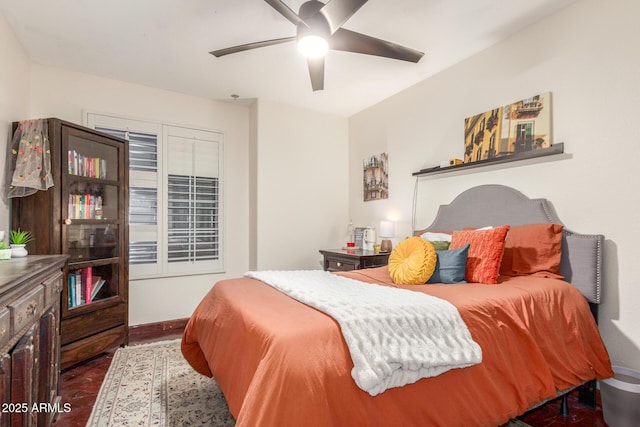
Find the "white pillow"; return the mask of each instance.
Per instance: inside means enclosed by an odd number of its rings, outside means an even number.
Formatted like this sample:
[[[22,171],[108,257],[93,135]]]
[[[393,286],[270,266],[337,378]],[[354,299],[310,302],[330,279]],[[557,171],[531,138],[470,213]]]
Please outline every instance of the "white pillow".
[[[420,237],[429,241],[444,241],[451,242],[452,235],[445,233],[425,232]]]
[[[429,241],[444,241],[451,242],[451,239],[452,235],[450,234],[445,233],[429,232],[424,232],[420,237]],[[475,229],[476,230],[486,230],[494,228],[493,226],[487,226]]]

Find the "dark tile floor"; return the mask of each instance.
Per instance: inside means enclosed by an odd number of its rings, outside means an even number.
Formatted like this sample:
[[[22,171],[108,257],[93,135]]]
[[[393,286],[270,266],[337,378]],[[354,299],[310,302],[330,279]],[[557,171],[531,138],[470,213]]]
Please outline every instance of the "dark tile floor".
[[[57,427],[85,427],[90,415],[104,377],[110,365],[113,356],[113,352],[109,352],[62,372],[61,377],[61,403],[70,403],[71,407],[71,411],[59,415],[54,425]]]
[[[113,358],[113,352],[109,352],[62,372],[61,379],[61,387],[62,403],[71,403],[71,411],[67,413],[61,413],[53,427],[85,427],[104,377]],[[560,415],[560,405],[558,401],[551,402],[543,407],[530,412],[519,419],[534,427],[552,427],[569,426],[592,427],[608,427],[603,419],[602,411],[599,405],[595,411],[579,406],[577,396],[571,395],[569,398],[571,417],[565,418]],[[181,333],[172,330],[170,335],[131,342],[129,344],[139,344],[146,342],[179,338]]]
[[[70,403],[71,407],[70,412],[60,414],[53,427],[85,427],[90,415],[104,378],[112,361],[115,351],[110,351],[66,370],[61,373],[61,403]],[[164,340],[181,338],[181,331],[170,331],[165,335],[152,337],[144,339],[130,340],[129,344],[132,345]]]
[[[542,407],[528,413],[520,419],[533,427],[552,427],[569,426],[592,427],[608,427],[604,421],[599,396],[596,411],[582,406],[578,402],[577,393],[569,396],[570,417],[566,418],[560,415],[560,400],[553,401]]]

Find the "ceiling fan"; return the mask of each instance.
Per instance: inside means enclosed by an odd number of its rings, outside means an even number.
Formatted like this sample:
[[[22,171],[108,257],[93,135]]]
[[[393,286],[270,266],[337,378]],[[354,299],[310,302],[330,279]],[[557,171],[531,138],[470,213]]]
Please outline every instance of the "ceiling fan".
[[[280,0],[264,0],[273,8],[297,27],[296,36],[255,42],[217,50],[209,52],[217,57],[239,52],[283,43],[297,40],[299,50],[306,56],[313,91],[324,89],[324,56],[329,49],[373,55],[417,63],[422,57],[424,53],[397,44],[345,29],[341,27],[349,18],[365,4],[368,0],[329,0],[326,4],[316,0],[309,0],[302,4],[297,14]]]

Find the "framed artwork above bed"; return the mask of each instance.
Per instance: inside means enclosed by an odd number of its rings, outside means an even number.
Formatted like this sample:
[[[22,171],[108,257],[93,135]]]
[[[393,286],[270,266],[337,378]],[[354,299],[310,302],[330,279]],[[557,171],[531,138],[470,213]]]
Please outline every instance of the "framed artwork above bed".
[[[466,118],[464,126],[464,162],[469,163],[494,158],[511,154],[548,148],[552,145],[551,130],[551,92],[545,92]]]

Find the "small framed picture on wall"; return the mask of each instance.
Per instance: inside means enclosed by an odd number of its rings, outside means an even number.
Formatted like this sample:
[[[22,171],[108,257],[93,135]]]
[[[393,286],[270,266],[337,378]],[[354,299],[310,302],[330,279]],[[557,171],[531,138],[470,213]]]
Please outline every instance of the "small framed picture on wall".
[[[376,155],[374,155],[364,159],[363,164],[363,178],[364,200],[365,202],[375,200],[388,199],[389,194],[388,187],[388,155],[386,152]]]

